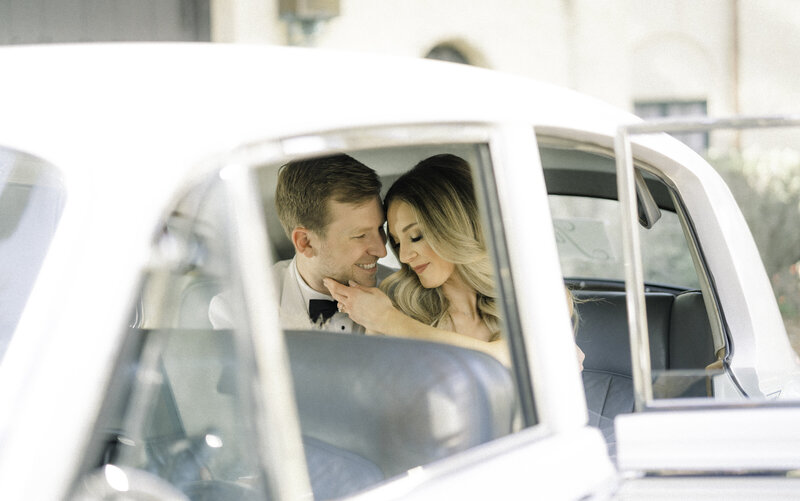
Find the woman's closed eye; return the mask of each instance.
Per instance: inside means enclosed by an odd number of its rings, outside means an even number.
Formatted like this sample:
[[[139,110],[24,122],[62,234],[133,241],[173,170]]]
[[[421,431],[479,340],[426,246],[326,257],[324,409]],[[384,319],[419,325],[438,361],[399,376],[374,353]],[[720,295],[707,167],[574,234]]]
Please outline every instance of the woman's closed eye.
[[[423,239],[423,238],[422,234],[419,235],[410,237],[410,241],[413,243],[417,242]]]

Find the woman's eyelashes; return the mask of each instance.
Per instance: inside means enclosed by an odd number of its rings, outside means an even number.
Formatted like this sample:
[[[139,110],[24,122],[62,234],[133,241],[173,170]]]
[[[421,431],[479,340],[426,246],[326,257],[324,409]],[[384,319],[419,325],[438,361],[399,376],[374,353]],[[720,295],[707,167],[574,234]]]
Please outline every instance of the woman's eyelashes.
[[[390,235],[388,238],[389,242],[392,247],[396,249],[400,247],[399,243],[395,238]],[[421,233],[418,235],[409,237],[409,242],[414,243],[418,242],[423,239],[423,235]]]

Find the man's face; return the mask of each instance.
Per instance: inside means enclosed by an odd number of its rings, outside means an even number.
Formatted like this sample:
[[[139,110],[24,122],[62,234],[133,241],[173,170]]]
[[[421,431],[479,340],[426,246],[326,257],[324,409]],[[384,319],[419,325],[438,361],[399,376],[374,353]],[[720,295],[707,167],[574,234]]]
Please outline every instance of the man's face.
[[[377,259],[386,256],[385,237],[383,228],[384,214],[379,199],[375,199],[361,204],[342,203],[330,200],[328,206],[330,220],[324,237],[316,236],[316,252],[311,262],[314,268],[315,281],[328,277],[345,284],[350,280],[365,286],[375,286],[377,282]]]

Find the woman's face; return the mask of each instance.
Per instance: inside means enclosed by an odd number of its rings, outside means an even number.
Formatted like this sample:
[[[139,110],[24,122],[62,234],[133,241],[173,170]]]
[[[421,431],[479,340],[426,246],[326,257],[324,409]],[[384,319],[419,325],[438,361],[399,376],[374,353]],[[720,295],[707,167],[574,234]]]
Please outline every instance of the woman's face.
[[[455,265],[436,254],[427,243],[416,218],[410,205],[402,201],[395,201],[390,203],[387,213],[387,219],[390,238],[401,262],[407,264],[417,275],[423,287],[428,288],[433,288],[441,286],[452,276],[455,269]]]

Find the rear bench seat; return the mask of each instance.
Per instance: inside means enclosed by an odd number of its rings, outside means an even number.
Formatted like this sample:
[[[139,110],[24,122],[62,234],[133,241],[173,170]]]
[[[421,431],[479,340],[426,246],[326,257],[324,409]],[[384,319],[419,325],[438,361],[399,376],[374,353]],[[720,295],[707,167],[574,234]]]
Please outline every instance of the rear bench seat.
[[[602,430],[609,445],[610,454],[615,455],[615,442],[613,434],[613,420],[616,415],[634,411],[631,354],[624,292],[574,291],[578,300],[579,324],[576,341],[586,355],[583,374],[590,424]],[[681,369],[703,369],[715,360],[712,336],[702,296],[699,291],[690,291],[676,295],[652,292],[645,294],[652,370]]]
[[[359,336],[317,331],[289,331],[285,334],[309,475],[315,499],[328,499],[346,496],[418,466],[432,462],[510,433],[516,407],[515,386],[510,371],[488,354],[448,345],[380,336]],[[194,329],[159,331],[168,335],[164,359],[164,379],[169,385],[170,419],[165,427],[179,438],[203,435],[211,428],[226,441],[240,433],[234,398],[237,377],[232,332],[224,330]],[[208,465],[211,475],[241,468],[234,449],[217,451]],[[158,463],[171,465],[172,457]],[[161,450],[171,450],[169,441]]]
[[[307,452],[319,453],[312,445],[325,445],[328,453],[316,463],[308,460],[315,499],[344,496],[373,483],[510,433],[515,409],[515,391],[510,371],[486,354],[453,346],[388,337],[356,336],[324,332],[288,331],[286,336],[299,414]],[[352,476],[345,479],[336,471],[345,458]]]

